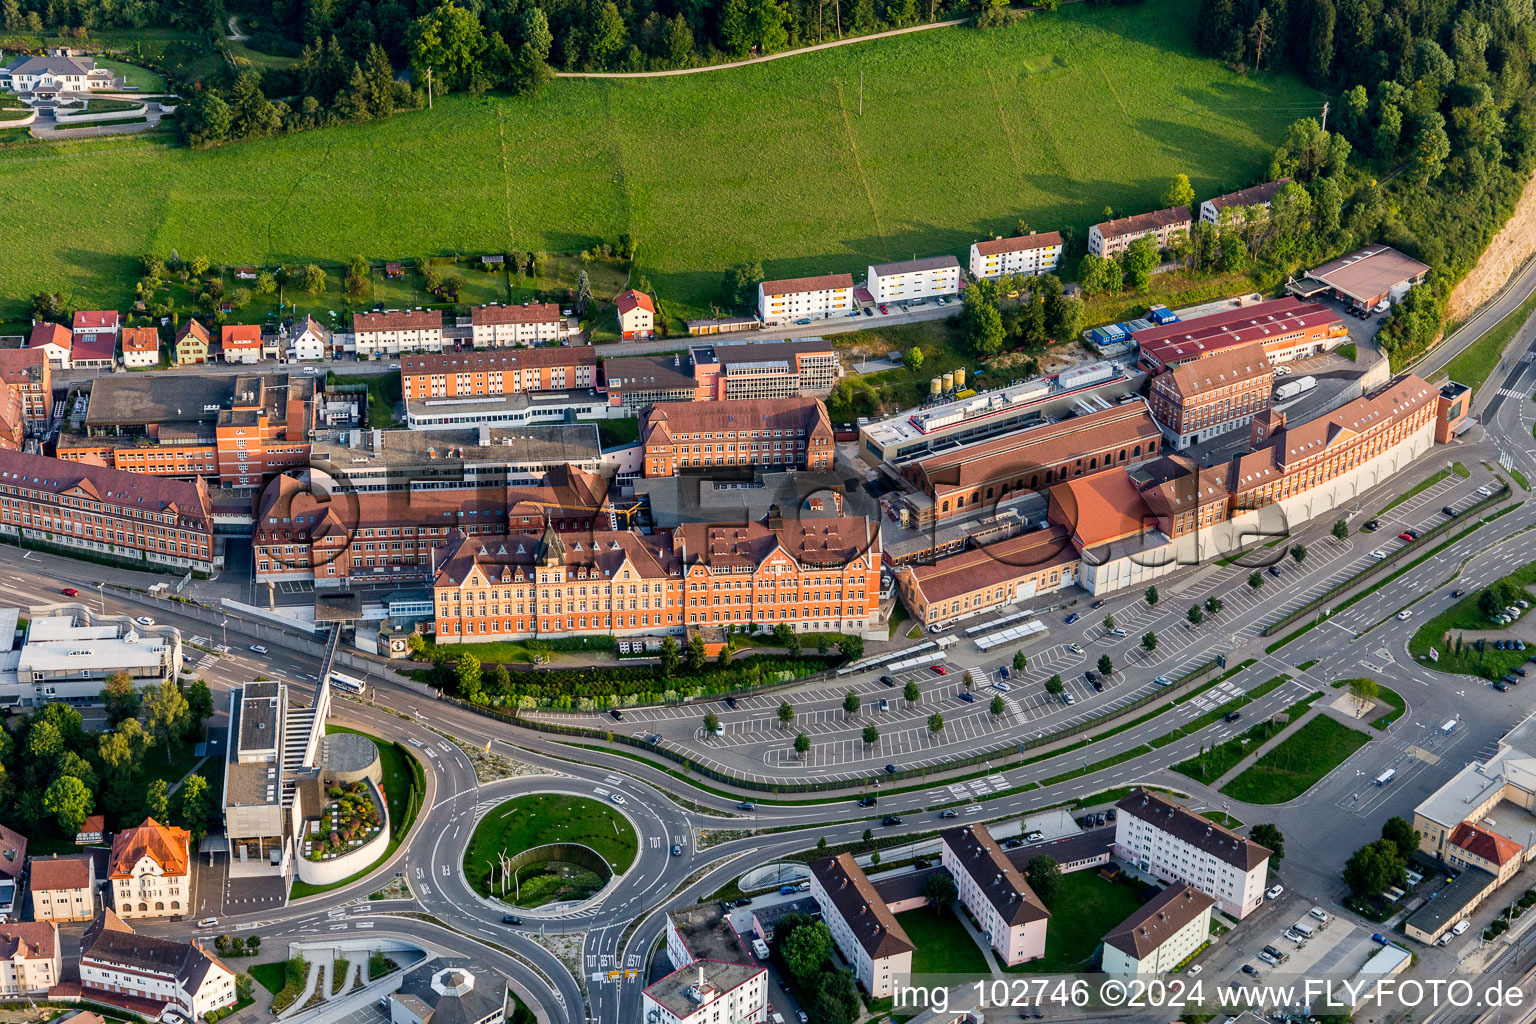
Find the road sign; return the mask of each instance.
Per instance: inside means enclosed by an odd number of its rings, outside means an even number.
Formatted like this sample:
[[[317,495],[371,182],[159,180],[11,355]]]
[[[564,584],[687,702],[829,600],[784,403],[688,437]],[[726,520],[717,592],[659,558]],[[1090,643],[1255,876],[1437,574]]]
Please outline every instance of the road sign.
[[[622,976],[624,972],[620,970],[610,970],[608,973],[609,980],[619,980]]]

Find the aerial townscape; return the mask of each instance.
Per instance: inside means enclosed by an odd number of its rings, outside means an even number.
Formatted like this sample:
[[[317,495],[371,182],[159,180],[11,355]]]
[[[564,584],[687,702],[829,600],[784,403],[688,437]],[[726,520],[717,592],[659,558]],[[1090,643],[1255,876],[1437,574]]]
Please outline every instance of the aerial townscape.
[[[1535,1020],[1536,749],[1536,383],[1536,10],[1528,0],[1049,0],[589,2],[0,0],[0,654],[0,1024],[375,1024],[968,1024],[1039,1019],[1148,1024],[1515,1024]]]

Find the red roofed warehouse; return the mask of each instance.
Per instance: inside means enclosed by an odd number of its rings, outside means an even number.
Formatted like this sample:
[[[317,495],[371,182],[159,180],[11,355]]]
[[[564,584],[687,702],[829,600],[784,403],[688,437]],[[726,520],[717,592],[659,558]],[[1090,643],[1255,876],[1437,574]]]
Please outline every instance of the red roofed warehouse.
[[[1286,297],[1136,331],[1131,336],[1140,351],[1139,364],[1143,370],[1155,373],[1235,347],[1256,342],[1262,344],[1267,359],[1276,364],[1313,356],[1348,339],[1348,330],[1340,314],[1331,307]]]

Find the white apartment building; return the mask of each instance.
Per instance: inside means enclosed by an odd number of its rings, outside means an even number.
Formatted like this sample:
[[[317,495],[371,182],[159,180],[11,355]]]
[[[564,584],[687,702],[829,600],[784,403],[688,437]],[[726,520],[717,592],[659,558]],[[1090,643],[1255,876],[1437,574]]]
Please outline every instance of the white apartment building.
[[[288,336],[288,361],[321,361],[329,356],[332,345],[332,332],[321,325],[312,317],[306,317],[303,323],[297,326]]]
[[[1170,972],[1199,949],[1209,936],[1212,897],[1188,884],[1180,882],[1170,885],[1104,937],[1103,973],[1114,975],[1155,975]]]
[[[643,990],[641,1020],[649,1024],[764,1024],[767,1020],[767,971],[759,966],[704,960],[699,960],[666,976]]]
[[[96,915],[95,895],[96,879],[94,858],[88,854],[60,857],[33,857],[29,866],[29,884],[33,905],[33,918],[37,921],[91,921]]]
[[[961,268],[957,259],[952,254],[870,266],[868,270],[867,289],[875,302],[905,301],[937,296],[950,296],[959,293]]]
[[[978,279],[995,279],[1004,275],[1042,275],[1053,272],[1059,264],[1063,248],[1063,237],[1057,232],[1038,233],[1032,232],[1028,235],[995,239],[973,243],[970,248],[969,269],[971,276]]]
[[[86,999],[98,993],[126,996],[173,1006],[192,1020],[201,1020],[206,1014],[236,1002],[235,973],[196,942],[186,943],[134,933],[133,929],[108,909],[82,935],[80,959],[80,983]]]
[[[1192,226],[1192,219],[1188,207],[1174,207],[1099,223],[1090,228],[1088,240],[1088,253],[1109,259],[1118,256],[1135,240],[1142,237],[1153,237],[1159,249],[1166,249],[1179,237],[1188,235]]]
[[[1200,220],[1211,225],[1219,225],[1222,211],[1228,209],[1246,218],[1257,216],[1262,219],[1267,215],[1274,197],[1291,179],[1287,177],[1206,200],[1200,206]]]
[[[27,922],[0,926],[0,997],[8,1001],[16,997],[46,995],[49,989],[60,981],[61,958],[56,925],[49,922]]]
[[[1118,803],[1114,855],[1168,882],[1185,882],[1212,897],[1221,911],[1240,920],[1262,904],[1270,851],[1192,812],[1160,794],[1138,788]]]
[[[850,853],[811,862],[811,893],[817,902],[839,952],[852,969],[856,980],[872,998],[879,999],[891,995],[896,977],[910,974],[914,945]]]
[[[123,830],[114,837],[108,867],[113,907],[121,918],[151,918],[181,915],[192,909],[189,832],[181,828],[162,825],[149,817],[141,826]]]
[[[804,319],[822,319],[850,314],[855,311],[853,300],[853,282],[850,274],[834,274],[813,277],[761,282],[758,287],[758,315],[765,324],[776,324]]]
[[[358,313],[353,316],[354,345],[357,358],[371,358],[381,356],[394,356],[407,352],[442,352],[444,347],[442,313],[436,310],[405,310],[376,313]]]
[[[1018,869],[1009,859],[984,825],[974,824],[944,831],[941,835],[941,863],[955,879],[960,900],[976,921],[1001,960],[1011,966],[1044,956],[1049,912]]]
[[[560,340],[568,334],[566,321],[561,315],[559,305],[552,303],[530,303],[522,305],[484,305],[471,308],[472,343],[475,348],[502,347]]]

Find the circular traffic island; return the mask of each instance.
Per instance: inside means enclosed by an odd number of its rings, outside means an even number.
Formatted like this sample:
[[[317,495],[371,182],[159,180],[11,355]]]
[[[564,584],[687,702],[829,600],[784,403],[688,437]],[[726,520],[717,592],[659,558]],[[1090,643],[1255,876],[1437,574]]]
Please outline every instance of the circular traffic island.
[[[580,902],[599,893],[613,877],[628,870],[638,854],[638,836],[626,816],[598,800],[561,794],[531,794],[507,800],[484,816],[477,824],[465,852],[463,866],[466,880],[479,894],[527,909],[557,902]]]

